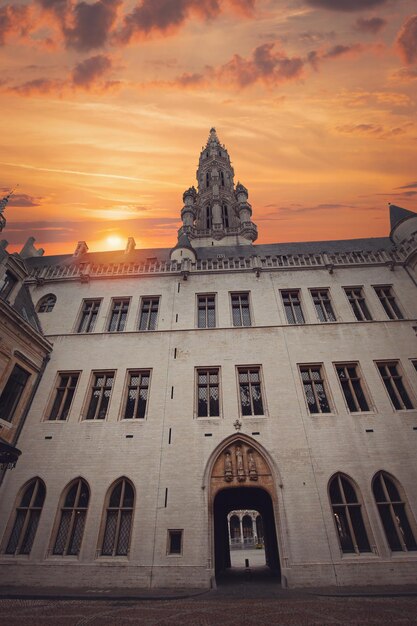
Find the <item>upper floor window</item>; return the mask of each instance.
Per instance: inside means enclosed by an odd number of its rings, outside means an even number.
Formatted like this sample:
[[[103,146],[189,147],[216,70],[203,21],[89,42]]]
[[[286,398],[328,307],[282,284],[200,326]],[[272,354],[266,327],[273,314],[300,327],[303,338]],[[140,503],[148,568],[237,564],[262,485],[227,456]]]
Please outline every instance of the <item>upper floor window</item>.
[[[341,474],[338,474],[331,479],[329,486],[329,497],[333,512],[334,520],[342,553],[356,553],[371,552],[371,548],[362,513],[362,507],[357,492],[353,483],[348,477]]]
[[[118,299],[113,299],[109,322],[108,327],[108,332],[122,332],[125,328],[129,305],[129,298],[120,298]]]
[[[83,301],[83,304],[77,329],[77,333],[88,333],[93,332],[101,302],[101,299],[89,299]]]
[[[224,188],[225,182],[224,173],[222,170],[220,173],[221,186],[223,186]],[[221,156],[221,152],[219,155]]]
[[[141,370],[128,372],[128,379],[127,396],[123,414],[123,419],[143,419],[145,418],[148,399],[150,380],[150,370]]]
[[[87,411],[85,417],[86,420],[90,420],[105,419],[110,399],[114,381],[114,372],[102,372],[98,373],[94,373],[93,382],[89,398]]]
[[[407,511],[408,507],[405,500],[405,496],[402,497],[400,493],[402,490],[399,484],[390,476],[381,470],[374,478],[372,488],[378,510],[388,543],[392,552],[403,551],[413,551],[417,550],[417,542],[412,527],[413,524],[415,530],[416,525],[411,513]]]
[[[231,298],[232,312],[233,326],[251,326],[251,319],[249,305],[249,295],[248,291],[243,293],[232,293]]]
[[[375,291],[389,319],[405,319],[397,303],[391,286],[374,286]]]
[[[117,481],[107,495],[103,534],[101,542],[100,554],[104,556],[127,556],[129,551],[134,504],[134,491],[133,486],[128,479],[124,478]]]
[[[79,377],[79,372],[71,373],[64,372],[59,374],[58,380],[51,408],[48,415],[48,420],[66,420],[68,416]]]
[[[367,306],[365,299],[364,293],[362,287],[351,287],[347,288],[344,288],[350,304],[354,314],[357,320],[360,321],[372,320],[372,317]]]
[[[37,305],[37,312],[51,312],[55,305],[57,297],[53,294],[47,294],[40,299]]]
[[[81,547],[90,494],[88,485],[85,480],[79,478],[71,483],[66,489],[61,508],[59,512],[59,521],[52,551],[53,555],[78,555]]]
[[[240,398],[241,412],[243,416],[254,415],[264,415],[260,374],[260,367],[239,367],[238,370],[239,392]]]
[[[7,270],[4,275],[2,283],[0,285],[0,298],[7,300],[18,280],[11,272]]]
[[[10,555],[21,554],[28,555],[31,551],[35,537],[46,493],[45,485],[41,479],[35,478],[26,485],[16,507],[15,516],[11,532],[6,546],[5,553]]]
[[[140,314],[139,326],[139,330],[155,330],[156,328],[158,312],[159,304],[159,297],[143,297],[142,300]]]
[[[30,373],[25,370],[17,364],[15,364],[11,373],[0,396],[0,418],[6,421],[11,422],[30,376]]]
[[[200,295],[200,293],[197,297],[198,318],[197,322],[198,324],[198,328],[212,328],[216,326],[215,296],[214,294],[208,295]]]
[[[412,409],[414,408],[408,392],[404,384],[402,374],[400,370],[400,366],[399,361],[392,361],[390,362],[381,362],[377,363],[377,366],[389,396],[395,409],[398,410]]]
[[[302,311],[300,299],[300,294],[299,290],[286,290],[281,292],[281,294],[288,323],[293,324],[304,324],[305,322],[304,316]]]
[[[304,365],[300,367],[301,378],[303,383],[304,392],[308,407],[310,413],[330,413],[331,411],[330,404],[327,395],[323,373],[321,365]]]
[[[219,394],[219,368],[214,368],[200,369],[197,369],[197,417],[219,417],[220,413]]]
[[[209,204],[206,208],[206,227],[207,229],[211,229],[212,227],[212,209],[210,205]]]
[[[346,364],[336,364],[336,370],[349,411],[354,412],[369,411],[369,405],[363,389],[360,375],[358,369],[358,365],[354,363],[350,363]]]
[[[228,228],[229,226],[229,216],[228,207],[226,204],[222,204],[222,220],[223,228]]]
[[[210,184],[210,174],[208,171],[206,174],[206,188],[208,188]]]
[[[328,289],[312,289],[311,294],[318,318],[320,322],[328,322],[335,321],[336,319],[332,306]]]

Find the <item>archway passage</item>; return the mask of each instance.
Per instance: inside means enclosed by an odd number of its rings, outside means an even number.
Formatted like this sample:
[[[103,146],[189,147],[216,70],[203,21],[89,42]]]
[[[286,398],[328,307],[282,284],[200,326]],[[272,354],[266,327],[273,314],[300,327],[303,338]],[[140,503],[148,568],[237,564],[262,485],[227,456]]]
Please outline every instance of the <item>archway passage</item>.
[[[219,491],[215,497],[213,506],[214,522],[215,566],[216,576],[226,573],[231,564],[229,540],[228,515],[231,511],[246,509],[258,511],[262,519],[266,564],[269,569],[269,573],[280,579],[280,566],[273,506],[271,497],[265,490],[259,487],[230,487]]]

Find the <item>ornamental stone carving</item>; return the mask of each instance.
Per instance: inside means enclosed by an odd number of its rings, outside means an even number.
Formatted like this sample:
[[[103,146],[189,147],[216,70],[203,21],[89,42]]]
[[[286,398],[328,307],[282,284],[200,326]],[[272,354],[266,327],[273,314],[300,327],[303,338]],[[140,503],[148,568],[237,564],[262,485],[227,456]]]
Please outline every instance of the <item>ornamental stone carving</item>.
[[[222,461],[219,460],[222,464],[221,472],[223,481],[229,483],[235,482],[239,483],[243,483],[247,480],[257,482],[259,477],[259,473],[264,471],[264,462],[255,449],[249,446],[244,442],[237,441],[236,443],[225,449],[221,455]]]

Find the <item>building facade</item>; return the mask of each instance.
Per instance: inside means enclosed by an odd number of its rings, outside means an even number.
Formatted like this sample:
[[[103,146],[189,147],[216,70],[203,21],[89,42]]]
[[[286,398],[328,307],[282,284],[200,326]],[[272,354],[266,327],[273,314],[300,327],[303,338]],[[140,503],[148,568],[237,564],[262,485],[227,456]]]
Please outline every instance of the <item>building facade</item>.
[[[391,234],[385,238],[258,245],[246,187],[235,181],[228,154],[213,128],[201,153],[197,174],[198,187],[185,191],[182,224],[174,249],[137,250],[131,237],[125,251],[90,253],[82,241],[72,255],[27,257],[29,276],[26,280],[45,336],[53,348],[18,442],[23,454],[14,470],[8,473],[1,488],[0,575],[3,583],[100,587],[209,587],[230,563],[228,516],[234,511],[255,511],[260,515],[267,562],[285,587],[414,583],[417,572],[417,342],[417,214],[391,205]]]

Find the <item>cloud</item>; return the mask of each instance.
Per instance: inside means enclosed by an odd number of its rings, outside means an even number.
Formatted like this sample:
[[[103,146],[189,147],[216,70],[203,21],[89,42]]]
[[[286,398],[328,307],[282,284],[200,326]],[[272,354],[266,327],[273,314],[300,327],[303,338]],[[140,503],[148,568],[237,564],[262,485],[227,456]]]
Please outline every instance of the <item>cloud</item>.
[[[26,194],[18,194],[14,193],[11,197],[8,202],[8,206],[23,207],[31,207],[40,206],[40,200],[42,200],[42,197],[36,197]],[[1,191],[6,192],[6,188]]]
[[[28,7],[25,5],[5,5],[4,7],[0,7],[0,46],[4,45],[9,35],[18,34],[22,35],[27,31],[28,25]]]
[[[351,12],[365,10],[367,10],[374,7],[383,5],[388,0],[305,0],[307,4],[316,8],[323,8],[329,10]]]
[[[70,27],[64,26],[63,29],[66,45],[80,51],[88,51],[103,47],[107,42],[110,33],[117,17],[117,11],[123,0],[99,0],[91,5],[83,1],[76,4],[73,10],[72,17],[73,25]]]
[[[76,65],[72,73],[72,82],[74,86],[89,89],[99,79],[110,70],[112,63],[109,57],[102,55],[96,55],[81,62]]]
[[[397,37],[397,43],[400,53],[406,64],[410,65],[417,62],[417,15],[410,16],[403,25]]]
[[[314,69],[318,71],[319,64],[324,60],[334,59],[346,56],[354,56],[362,52],[368,48],[361,43],[355,43],[353,44],[337,44],[326,50],[314,50],[308,53],[307,60]]]
[[[48,94],[52,92],[56,93],[61,91],[65,84],[64,82],[58,79],[38,78],[15,86],[9,87],[8,90],[24,96],[30,96],[36,94]]]
[[[404,82],[409,82],[413,81],[417,79],[417,68],[405,67],[403,67],[393,73],[392,77],[394,80],[398,80]]]
[[[385,19],[378,17],[373,17],[368,19],[366,18],[358,18],[355,23],[354,27],[357,31],[368,34],[377,34],[386,26],[387,22]]]
[[[417,181],[416,181],[409,183],[405,185],[394,188],[396,189],[412,189],[417,188]]]
[[[349,124],[338,126],[337,125],[336,130],[342,133],[349,134],[368,136],[370,135],[379,138],[385,139],[406,134],[414,124],[413,122],[407,122],[401,126],[388,128],[381,125],[368,123],[354,124]]]

